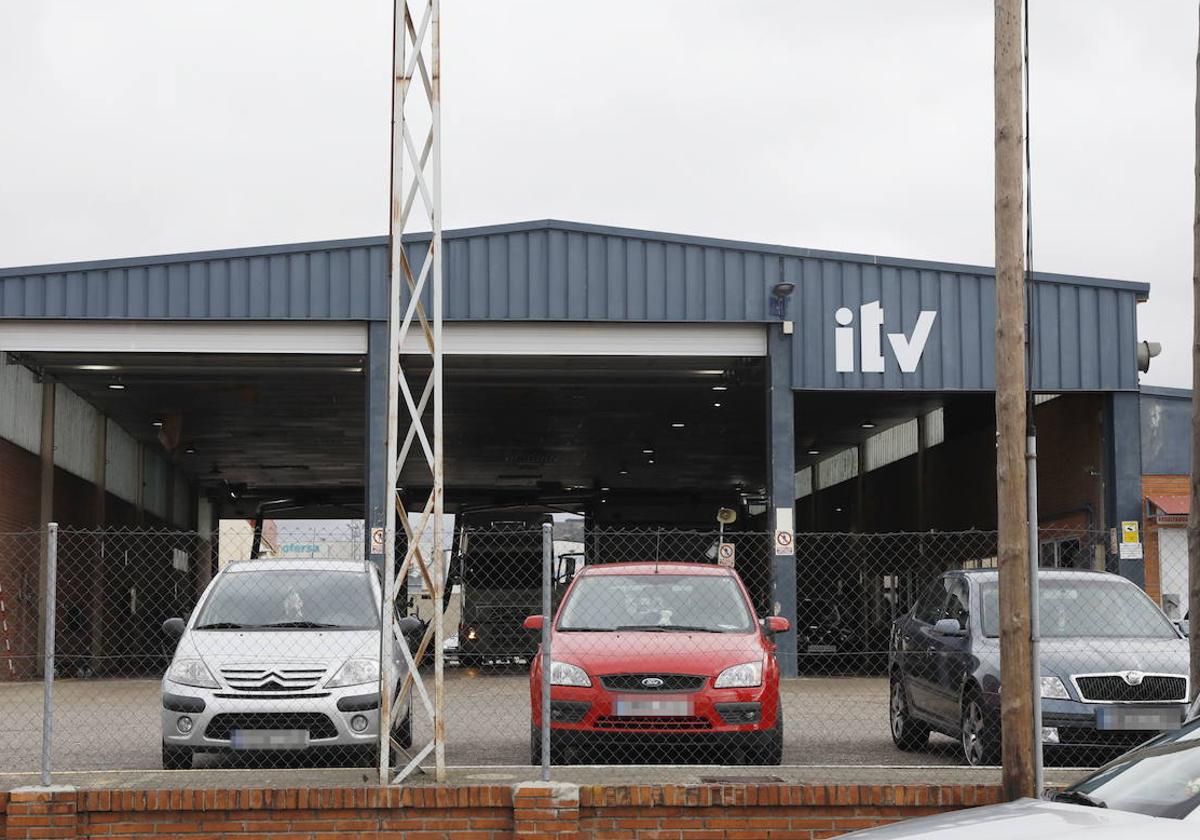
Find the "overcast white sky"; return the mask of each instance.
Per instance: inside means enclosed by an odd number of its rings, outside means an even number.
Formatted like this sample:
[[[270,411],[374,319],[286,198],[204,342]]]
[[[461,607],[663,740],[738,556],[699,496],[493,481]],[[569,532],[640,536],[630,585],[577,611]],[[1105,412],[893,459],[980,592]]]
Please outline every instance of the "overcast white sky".
[[[988,0],[739,0],[443,0],[445,224],[452,227],[549,217],[848,251],[987,264],[992,263],[992,3]],[[386,231],[391,3],[386,0],[103,0],[13,0],[0,7],[0,264],[5,266],[380,234]],[[1190,387],[1190,303],[1193,130],[1197,4],[1194,0],[1031,0],[1035,268],[1151,282],[1151,301],[1141,307],[1140,334],[1165,345],[1146,382]]]

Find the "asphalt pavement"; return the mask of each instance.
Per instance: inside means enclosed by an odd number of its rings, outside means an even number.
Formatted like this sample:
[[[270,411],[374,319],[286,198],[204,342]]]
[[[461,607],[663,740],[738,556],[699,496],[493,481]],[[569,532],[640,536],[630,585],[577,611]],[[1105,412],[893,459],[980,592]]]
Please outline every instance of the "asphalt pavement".
[[[804,766],[834,766],[957,765],[956,743],[950,739],[934,734],[927,750],[914,753],[899,752],[891,742],[887,719],[887,684],[884,678],[850,677],[822,677],[785,680],[782,685],[785,725],[784,764]],[[60,680],[55,683],[53,767],[63,771],[152,770],[160,768],[160,704],[158,680]],[[529,766],[529,689],[524,666],[509,669],[487,670],[448,668],[446,672],[446,761],[455,767]],[[37,770],[41,752],[41,683],[0,684],[0,774]],[[256,757],[202,755],[197,768],[247,767]],[[420,743],[430,739],[428,717],[419,710],[414,719],[415,739]],[[611,763],[613,757],[597,755],[594,763]],[[426,679],[432,692],[432,675]]]

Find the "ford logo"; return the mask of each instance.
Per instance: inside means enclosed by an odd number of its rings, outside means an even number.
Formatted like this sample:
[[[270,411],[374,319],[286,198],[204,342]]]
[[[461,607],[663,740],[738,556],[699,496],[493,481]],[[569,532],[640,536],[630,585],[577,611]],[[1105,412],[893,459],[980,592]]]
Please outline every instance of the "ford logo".
[[[661,688],[664,684],[664,680],[657,677],[644,677],[641,681],[642,686],[646,688]]]

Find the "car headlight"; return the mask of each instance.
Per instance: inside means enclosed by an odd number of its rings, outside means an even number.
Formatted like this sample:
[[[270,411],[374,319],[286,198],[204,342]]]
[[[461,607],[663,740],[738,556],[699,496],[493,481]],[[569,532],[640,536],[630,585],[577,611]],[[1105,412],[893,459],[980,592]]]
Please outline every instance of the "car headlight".
[[[763,664],[761,660],[744,663],[727,668],[719,674],[714,684],[716,688],[752,687],[761,685]]]
[[[551,666],[551,685],[586,687],[591,687],[591,682],[586,672],[578,666],[566,662],[552,661]]]
[[[1063,681],[1058,676],[1044,676],[1041,677],[1040,697],[1047,699],[1060,699],[1069,700],[1070,696]]]
[[[326,687],[332,688],[372,683],[378,683],[380,679],[379,663],[377,659],[369,658],[352,658],[347,660],[332,678],[326,683]]]
[[[203,661],[197,658],[188,658],[173,661],[167,673],[167,677],[170,681],[184,685],[203,688],[218,688],[219,685]]]

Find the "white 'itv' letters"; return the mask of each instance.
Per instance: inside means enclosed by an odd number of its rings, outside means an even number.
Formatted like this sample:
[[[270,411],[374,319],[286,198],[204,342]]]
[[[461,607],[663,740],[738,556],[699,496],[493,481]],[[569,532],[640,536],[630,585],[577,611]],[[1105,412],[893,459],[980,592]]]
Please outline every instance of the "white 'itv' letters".
[[[884,315],[880,301],[871,301],[860,306],[860,349],[861,371],[867,373],[882,373],[886,367],[882,346]],[[905,373],[912,373],[916,371],[937,316],[937,311],[920,311],[911,339],[901,333],[888,333],[887,338],[901,371]],[[834,315],[838,325],[835,329],[835,370],[840,373],[856,373],[854,361],[854,313],[849,307],[840,307]]]

